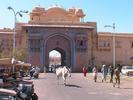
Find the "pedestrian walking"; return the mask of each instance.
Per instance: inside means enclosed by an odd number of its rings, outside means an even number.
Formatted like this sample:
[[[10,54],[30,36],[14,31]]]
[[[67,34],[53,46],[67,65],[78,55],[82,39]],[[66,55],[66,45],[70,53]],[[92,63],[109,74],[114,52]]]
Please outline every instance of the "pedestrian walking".
[[[119,89],[120,87],[120,67],[121,66],[117,65],[114,71],[115,78],[115,82],[113,83],[113,87],[117,86],[116,85],[117,83]]]
[[[102,73],[102,82],[106,81],[104,82],[106,82],[108,71],[108,67],[107,69],[106,65],[102,65],[101,71]]]
[[[110,77],[110,83],[113,83],[113,80],[114,70],[113,66],[110,65],[109,67]]]
[[[83,70],[84,77],[86,77],[87,71],[87,67],[85,65],[82,70]]]
[[[97,82],[97,79],[98,71],[96,66],[94,66],[93,71],[94,82]]]

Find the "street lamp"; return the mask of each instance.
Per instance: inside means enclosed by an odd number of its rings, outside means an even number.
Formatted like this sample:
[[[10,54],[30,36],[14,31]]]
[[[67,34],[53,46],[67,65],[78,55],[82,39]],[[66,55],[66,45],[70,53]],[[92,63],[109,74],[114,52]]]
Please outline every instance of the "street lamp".
[[[8,10],[11,10],[13,12],[14,16],[14,26],[13,39],[13,56],[12,58],[13,70],[14,73],[14,67],[15,55],[16,41],[15,37],[16,38],[15,36],[16,32],[16,29],[17,17],[15,16],[20,15],[18,16],[22,17],[24,16],[20,13],[27,13],[29,12],[24,10],[24,11],[15,12],[15,10],[11,7],[9,5]]]
[[[113,32],[112,36],[113,38],[112,42],[113,48],[112,47],[113,51],[113,66],[115,69],[115,52],[116,54],[115,49],[115,30],[116,26],[114,22],[113,25],[106,25],[103,27],[109,27],[113,28]]]

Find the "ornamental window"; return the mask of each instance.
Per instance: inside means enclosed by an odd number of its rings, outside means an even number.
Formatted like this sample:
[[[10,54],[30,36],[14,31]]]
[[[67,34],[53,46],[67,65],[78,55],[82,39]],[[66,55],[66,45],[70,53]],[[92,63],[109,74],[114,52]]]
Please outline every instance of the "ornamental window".
[[[33,52],[39,52],[40,50],[40,40],[38,39],[31,39],[30,42],[30,51]]]
[[[102,48],[110,47],[110,41],[99,41],[98,43],[98,47],[104,47]]]
[[[87,49],[87,39],[86,35],[79,34],[81,35],[77,35],[76,38],[76,47],[77,51],[81,52],[85,52]]]
[[[121,41],[116,41],[116,46],[117,48],[121,48]]]
[[[131,43],[131,48],[133,48],[133,40]]]

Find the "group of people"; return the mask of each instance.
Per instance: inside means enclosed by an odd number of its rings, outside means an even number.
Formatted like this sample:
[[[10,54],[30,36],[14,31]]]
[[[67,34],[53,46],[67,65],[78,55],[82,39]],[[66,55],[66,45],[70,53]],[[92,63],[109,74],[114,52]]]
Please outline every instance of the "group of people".
[[[118,63],[117,67],[116,65],[114,69],[114,67],[110,65],[111,66],[106,66],[104,63],[101,68],[101,73],[102,77],[101,75],[102,81],[102,82],[106,82],[107,78],[107,75],[110,75],[110,83],[113,83],[114,88],[115,87],[117,83],[118,85],[118,89],[120,86],[120,77],[121,67]],[[92,70],[94,79],[94,83],[95,82],[97,81],[98,73],[98,69],[95,65]],[[86,78],[86,75],[88,71],[87,72],[87,67],[84,66],[83,69],[83,73]],[[114,81],[112,80],[115,79]],[[114,79],[113,77],[114,75]]]
[[[113,76],[116,74],[114,73],[116,68],[112,68],[114,67],[110,65],[109,67],[105,65],[102,65],[101,71],[102,75],[102,82],[106,82],[107,76],[109,72],[110,78],[110,83],[113,83]],[[116,67],[118,67],[117,65]]]

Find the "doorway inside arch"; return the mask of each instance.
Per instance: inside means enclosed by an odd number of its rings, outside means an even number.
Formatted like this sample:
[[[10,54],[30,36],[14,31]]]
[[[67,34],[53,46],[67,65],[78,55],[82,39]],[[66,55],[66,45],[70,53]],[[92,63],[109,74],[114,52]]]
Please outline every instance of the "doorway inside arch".
[[[61,49],[57,48],[49,52],[49,71],[52,72],[53,72],[53,71],[55,68],[56,67],[62,66],[66,64],[65,59],[65,52]]]
[[[49,54],[49,64],[52,65],[61,65],[61,53],[55,50],[52,50]]]

